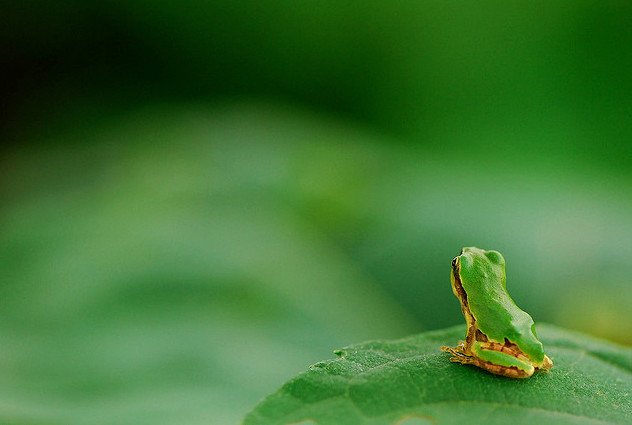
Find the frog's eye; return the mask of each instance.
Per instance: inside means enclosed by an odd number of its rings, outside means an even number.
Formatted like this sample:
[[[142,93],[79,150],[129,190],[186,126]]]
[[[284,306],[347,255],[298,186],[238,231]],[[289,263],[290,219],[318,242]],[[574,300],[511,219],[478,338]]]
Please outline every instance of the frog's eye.
[[[456,267],[458,262],[458,257],[455,257],[452,261],[452,267]]]
[[[485,254],[488,259],[492,262],[496,264],[504,264],[504,259],[500,253],[496,251],[487,251]]]

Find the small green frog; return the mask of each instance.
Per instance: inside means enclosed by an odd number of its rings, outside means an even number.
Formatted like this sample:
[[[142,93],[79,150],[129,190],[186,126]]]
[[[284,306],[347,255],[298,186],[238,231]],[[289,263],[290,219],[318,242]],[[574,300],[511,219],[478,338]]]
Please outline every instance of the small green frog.
[[[483,250],[475,247],[466,247],[452,261],[451,282],[453,292],[460,302],[467,326],[466,340],[461,342],[454,348],[444,346],[440,349],[452,354],[450,361],[465,364],[471,364],[495,374],[513,378],[529,378],[537,369],[548,370],[553,366],[551,359],[544,354],[543,346],[536,336],[534,321],[530,315],[519,308],[511,298],[506,289],[505,260],[499,252]]]

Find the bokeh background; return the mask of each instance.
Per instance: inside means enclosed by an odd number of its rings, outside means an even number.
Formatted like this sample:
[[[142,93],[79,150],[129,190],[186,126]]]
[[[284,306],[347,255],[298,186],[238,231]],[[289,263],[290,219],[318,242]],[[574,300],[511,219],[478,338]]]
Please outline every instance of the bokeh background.
[[[1,83],[0,236],[0,421],[4,424],[234,424],[265,395],[310,364],[329,357],[334,348],[368,339],[393,338],[463,322],[448,279],[450,261],[463,245],[499,249],[506,256],[510,294],[533,318],[632,345],[632,4],[626,1],[485,2],[433,1],[147,1],[34,1],[0,4]]]

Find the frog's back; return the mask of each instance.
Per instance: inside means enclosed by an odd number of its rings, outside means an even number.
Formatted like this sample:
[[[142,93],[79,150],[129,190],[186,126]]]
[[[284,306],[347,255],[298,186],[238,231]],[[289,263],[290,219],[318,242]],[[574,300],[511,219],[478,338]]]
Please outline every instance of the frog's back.
[[[543,348],[535,333],[534,321],[530,315],[519,308],[511,298],[506,289],[504,259],[501,254],[494,251],[480,251],[494,254],[484,257],[493,261],[488,261],[478,255],[469,256],[470,264],[465,268],[461,270],[462,284],[468,295],[469,308],[477,323],[477,327],[491,339],[500,343],[504,343],[505,338],[516,345],[535,362],[541,362],[544,358]]]

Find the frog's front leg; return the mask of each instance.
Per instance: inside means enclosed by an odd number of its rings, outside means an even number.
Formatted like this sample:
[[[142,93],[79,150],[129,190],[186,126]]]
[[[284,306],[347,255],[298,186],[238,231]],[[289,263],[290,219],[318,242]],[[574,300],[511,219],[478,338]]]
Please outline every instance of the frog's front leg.
[[[458,345],[454,348],[446,346],[439,347],[443,351],[448,352],[453,355],[450,359],[451,362],[457,363],[468,364],[472,364],[472,356],[469,354],[464,341],[460,341]]]
[[[476,341],[472,347],[472,352],[474,360],[471,363],[494,374],[515,378],[527,378],[533,375],[535,368],[531,363],[527,357],[518,350],[495,342],[482,342]]]

